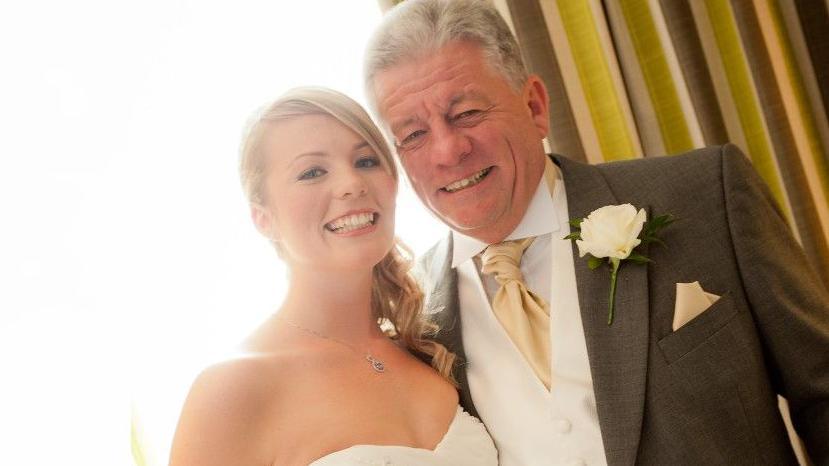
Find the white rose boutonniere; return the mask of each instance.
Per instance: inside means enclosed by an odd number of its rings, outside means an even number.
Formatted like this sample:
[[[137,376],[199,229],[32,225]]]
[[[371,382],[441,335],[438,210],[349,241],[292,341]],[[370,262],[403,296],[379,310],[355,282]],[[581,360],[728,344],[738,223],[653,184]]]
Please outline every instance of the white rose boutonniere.
[[[606,262],[611,267],[611,283],[609,301],[608,325],[612,324],[614,313],[614,303],[617,275],[623,261],[629,261],[640,264],[651,262],[649,259],[636,251],[637,247],[654,242],[665,244],[655,235],[675,220],[669,215],[662,215],[647,221],[645,209],[636,209],[632,204],[604,206],[593,211],[586,218],[570,220],[573,232],[563,239],[575,240],[581,258],[587,256],[589,269],[594,270]]]

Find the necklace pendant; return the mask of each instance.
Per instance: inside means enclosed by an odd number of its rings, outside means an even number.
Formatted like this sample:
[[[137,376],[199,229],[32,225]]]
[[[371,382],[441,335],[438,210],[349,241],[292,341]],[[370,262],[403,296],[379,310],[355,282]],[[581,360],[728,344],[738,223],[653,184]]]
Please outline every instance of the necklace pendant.
[[[370,355],[367,355],[366,358],[369,362],[371,365],[372,369],[376,372],[381,373],[385,372],[385,366],[383,362],[377,359],[376,359]]]

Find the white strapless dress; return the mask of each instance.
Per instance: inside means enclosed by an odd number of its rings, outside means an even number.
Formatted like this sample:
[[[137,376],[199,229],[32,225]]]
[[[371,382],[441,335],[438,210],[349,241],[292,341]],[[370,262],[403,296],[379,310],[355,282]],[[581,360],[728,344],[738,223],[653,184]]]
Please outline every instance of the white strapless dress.
[[[327,455],[312,462],[308,466],[498,466],[497,451],[490,436],[481,422],[459,407],[446,433],[434,450],[401,446],[357,445]]]

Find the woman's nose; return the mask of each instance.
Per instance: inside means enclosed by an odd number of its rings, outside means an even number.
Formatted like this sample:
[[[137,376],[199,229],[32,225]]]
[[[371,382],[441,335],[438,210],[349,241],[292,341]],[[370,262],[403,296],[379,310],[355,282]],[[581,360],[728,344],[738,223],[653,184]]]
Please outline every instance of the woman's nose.
[[[338,198],[344,199],[350,197],[363,197],[367,192],[367,184],[362,174],[353,169],[341,174],[340,178],[338,181],[337,192],[336,194]]]

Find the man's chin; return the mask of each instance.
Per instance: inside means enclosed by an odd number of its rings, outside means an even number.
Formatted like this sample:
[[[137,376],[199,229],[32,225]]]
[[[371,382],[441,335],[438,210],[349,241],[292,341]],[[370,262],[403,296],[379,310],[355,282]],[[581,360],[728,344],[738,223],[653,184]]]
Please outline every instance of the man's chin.
[[[446,216],[435,212],[438,218],[446,225],[453,230],[466,236],[472,237],[489,244],[500,242],[514,230],[518,223],[504,215],[492,215],[495,209],[487,211],[487,215],[483,213],[477,216],[471,216],[468,211],[464,213],[467,215],[451,216]]]
[[[445,224],[452,229],[460,233],[467,234],[474,231],[482,229],[493,223],[491,217],[486,215],[470,216],[469,212],[465,212],[465,215],[443,215],[439,212],[435,212],[438,218]]]
[[[453,230],[461,234],[478,239],[482,241],[491,242],[484,239],[490,237],[492,232],[497,226],[497,222],[485,221],[470,221],[466,219],[461,220],[457,219],[453,219],[441,218],[444,224]]]

